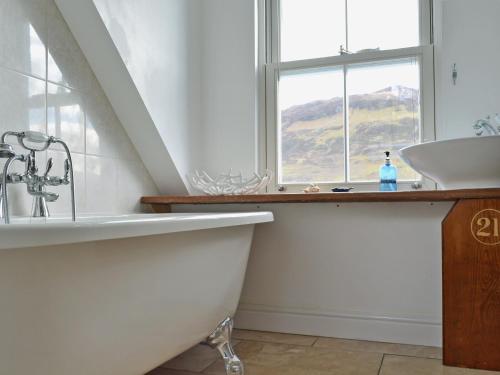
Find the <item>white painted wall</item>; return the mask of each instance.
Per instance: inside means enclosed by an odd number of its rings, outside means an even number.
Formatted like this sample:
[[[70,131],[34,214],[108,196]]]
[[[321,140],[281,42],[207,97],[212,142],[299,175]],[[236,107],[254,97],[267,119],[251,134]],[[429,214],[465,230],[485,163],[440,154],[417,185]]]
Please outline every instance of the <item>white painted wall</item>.
[[[441,346],[441,244],[440,223],[451,207],[451,203],[399,203],[319,204],[280,204],[203,206],[202,211],[228,211],[269,210],[275,213],[275,222],[257,226],[236,324],[242,328],[336,337]],[[201,206],[175,206],[177,212],[199,211]]]
[[[452,205],[445,203],[432,205],[425,203],[391,204],[344,204],[339,207],[333,204],[192,207],[180,206],[176,210],[236,210],[271,209],[275,214],[277,222],[259,227],[256,232],[237,323],[242,328],[431,345],[441,345],[441,246],[440,223]],[[436,2],[437,88],[437,138],[472,136],[471,121],[500,110],[500,70],[496,67],[500,52],[498,38],[500,27],[494,16],[500,14],[498,1],[445,0],[445,12],[439,12],[440,2]],[[216,103],[206,122],[204,131],[214,135],[205,139],[204,165],[208,170],[217,171],[238,163],[244,168],[254,165],[256,144],[252,144],[250,136],[256,127],[252,111],[254,95],[248,89],[248,84],[255,88],[255,73],[250,70],[240,70],[236,85],[228,85],[224,67],[234,61],[240,62],[241,49],[231,48],[235,37],[244,38],[248,57],[255,44],[248,32],[255,25],[248,12],[227,11],[233,7],[250,7],[251,1],[216,0],[204,3],[204,30],[212,28],[211,32],[204,33],[204,43],[213,53],[204,55],[203,80],[210,83],[203,90],[204,109]],[[246,106],[237,125],[227,121],[225,111],[232,111],[234,103]],[[459,77],[457,86],[451,86],[451,62],[457,62]],[[231,17],[231,28],[220,21],[225,17]],[[234,142],[240,147],[235,152],[226,146]]]
[[[255,170],[256,150],[257,86],[256,75],[255,6],[253,0],[209,0],[153,0],[146,2],[130,0],[56,0],[117,113],[138,149],[150,172],[163,193],[185,193],[189,186],[185,178],[187,173],[195,169],[205,169],[212,173],[218,173],[232,169],[248,174]],[[160,137],[161,144],[153,143]]]
[[[238,319],[240,327],[278,331],[434,345],[440,345],[441,329],[440,269],[441,255],[440,223],[451,204],[390,204],[303,205],[181,207],[177,210],[230,210],[273,209],[277,222],[259,228],[256,234]],[[232,168],[246,172],[256,168],[256,121],[255,26],[254,0],[210,0],[199,2],[200,25],[189,25],[188,2],[184,0],[152,1],[146,5],[128,0],[117,2],[96,0],[96,4],[118,7],[127,1],[134,11],[115,9],[104,18],[117,43],[137,86],[169,149],[179,171],[195,168],[204,168],[213,173]],[[497,90],[499,79],[495,64],[498,59],[494,52],[498,31],[493,20],[497,1],[440,0],[445,2],[445,12],[439,13],[440,2],[436,2],[437,62],[437,132],[439,139],[471,134],[470,125],[473,120],[498,110],[495,106],[500,96]],[[196,76],[196,65],[189,59],[194,58],[172,35],[199,50],[199,86],[189,74]],[[460,76],[457,86],[450,86],[450,64],[457,61]],[[129,25],[138,16],[151,21],[140,30]],[[198,101],[198,112],[190,113],[186,104]],[[180,58],[164,50],[153,53],[150,49],[166,48],[173,48]],[[119,13],[123,31],[111,21]],[[475,66],[471,56],[481,53],[481,63]],[[198,28],[199,39],[186,37],[182,32],[195,34]],[[149,74],[149,58],[155,77]],[[150,8],[170,13],[154,12]],[[169,92],[161,91],[167,85]]]
[[[162,193],[187,193],[183,179],[185,173],[177,167],[176,163],[184,167],[186,163],[177,151],[179,143],[184,144],[186,139],[182,137],[185,128],[190,128],[184,123],[174,123],[183,130],[178,133],[172,132],[172,136],[166,139],[164,130],[167,125],[163,121],[167,116],[162,108],[170,108],[167,103],[162,103],[151,112],[151,101],[156,95],[147,96],[150,88],[142,86],[143,93],[139,91],[135,81],[143,83],[148,81],[141,74],[153,81],[150,71],[160,74],[163,73],[149,69],[162,65],[157,61],[147,62],[139,57],[147,51],[169,46],[165,41],[168,37],[158,33],[157,38],[148,39],[147,37],[155,34],[148,30],[149,24],[140,17],[128,19],[127,6],[146,4],[124,0],[112,4],[123,7],[123,13],[117,12],[120,16],[116,21],[107,16],[107,22],[131,22],[124,28],[136,30],[144,39],[131,39],[135,44],[127,45],[121,44],[121,51],[117,50],[117,45],[110,34],[93,0],[54,0],[71,30],[122,124],[156,183]],[[129,65],[135,61],[135,55],[144,65],[142,71],[135,71],[137,76],[133,77],[121,55],[127,56],[127,49],[133,52],[133,57],[128,60]],[[182,46],[181,51],[172,50],[173,54],[179,52],[180,59],[174,61],[183,67],[188,63],[182,59]],[[186,119],[173,110],[171,117],[174,121]],[[161,10],[161,3],[147,2],[152,7],[156,4],[156,9]],[[115,37],[120,40],[119,27],[115,26]],[[161,88],[153,86],[157,93],[161,94]],[[187,81],[179,85],[182,89],[187,86]],[[160,82],[164,83],[169,81],[157,77]],[[156,46],[151,46],[150,42],[157,42]],[[146,103],[143,96],[151,99]],[[172,92],[170,88],[164,88],[165,91]],[[183,27],[187,27],[181,22],[179,28]],[[161,53],[154,56],[165,56]],[[160,14],[156,19],[159,23]],[[168,13],[163,18],[168,19]],[[169,70],[164,70],[167,75]],[[173,161],[175,155],[177,160]],[[173,154],[170,149],[174,149]]]
[[[182,178],[190,171],[199,149],[200,109],[200,47],[199,33],[201,1],[197,0],[148,0],[147,2],[130,0],[93,0],[105,24],[156,126],[163,141],[167,147]]]
[[[256,147],[256,102],[257,98],[255,20],[255,6],[253,0],[211,0],[202,2],[203,16],[201,37],[202,53],[201,57],[202,65],[202,104],[201,119],[203,124],[201,152],[203,156],[199,160],[198,167],[215,174],[227,171],[229,167],[247,174],[255,171]]]
[[[251,171],[256,168],[256,101],[257,85],[255,69],[256,53],[254,0],[211,0],[203,2],[202,51],[202,110],[203,134],[201,166],[210,171],[219,171],[231,167]],[[434,39],[436,54],[436,131],[438,140],[474,135],[472,124],[475,120],[500,111],[500,70],[497,63],[500,59],[500,24],[497,19],[500,12],[500,2],[496,0],[435,0],[434,5]],[[459,76],[456,87],[452,84],[451,73],[453,63],[457,64]]]
[[[441,139],[452,138],[475,135],[471,126],[475,120],[500,112],[500,70],[498,66],[500,59],[500,23],[498,19],[500,12],[500,1],[496,0],[436,0],[435,5],[436,84],[437,124],[437,136]],[[458,78],[456,86],[454,86],[451,78],[453,63],[457,63]]]

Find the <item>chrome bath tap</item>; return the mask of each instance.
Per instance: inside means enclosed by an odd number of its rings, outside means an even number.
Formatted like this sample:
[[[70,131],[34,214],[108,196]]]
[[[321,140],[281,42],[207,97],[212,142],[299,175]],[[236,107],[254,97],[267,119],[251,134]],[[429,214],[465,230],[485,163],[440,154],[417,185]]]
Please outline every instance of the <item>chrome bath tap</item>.
[[[30,151],[26,158],[26,170],[23,175],[13,174],[8,175],[8,182],[14,184],[25,183],[27,187],[27,192],[34,198],[34,202],[32,214],[33,217],[47,217],[50,215],[48,209],[47,202],[55,202],[59,197],[57,193],[46,192],[45,187],[48,186],[54,186],[67,185],[70,183],[69,174],[69,164],[67,159],[65,165],[64,177],[49,176],[49,173],[53,166],[53,159],[49,157],[44,175],[38,175],[38,168],[36,162],[36,155],[35,151]]]
[[[76,220],[75,192],[73,167],[71,155],[68,146],[61,140],[38,132],[29,131],[25,132],[7,132],[2,135],[0,146],[0,158],[8,159],[4,165],[0,190],[1,197],[0,202],[1,213],[5,223],[9,224],[10,218],[8,200],[8,192],[7,188],[8,184],[18,184],[22,183],[26,184],[28,193],[32,196],[34,201],[32,215],[34,217],[46,217],[50,216],[47,204],[55,201],[59,198],[58,194],[45,191],[47,186],[53,186],[70,185],[71,191],[71,209],[73,222]],[[56,143],[61,144],[66,152],[66,159],[64,165],[64,177],[48,176],[53,166],[53,159],[49,158],[43,175],[39,175],[36,156],[38,152],[47,150],[51,145]],[[7,136],[15,136],[22,147],[30,152],[26,154],[16,154],[11,145],[7,144],[5,140]],[[25,163],[25,174],[9,173],[11,165],[16,161],[20,161]],[[37,144],[41,146],[36,148],[31,144]]]
[[[485,130],[487,131],[489,135],[500,135],[500,115],[496,113],[495,117],[495,121],[497,124],[496,128],[491,122],[491,116],[487,116],[485,119],[481,119],[475,122],[473,126],[473,130],[474,129],[477,136],[481,136]]]

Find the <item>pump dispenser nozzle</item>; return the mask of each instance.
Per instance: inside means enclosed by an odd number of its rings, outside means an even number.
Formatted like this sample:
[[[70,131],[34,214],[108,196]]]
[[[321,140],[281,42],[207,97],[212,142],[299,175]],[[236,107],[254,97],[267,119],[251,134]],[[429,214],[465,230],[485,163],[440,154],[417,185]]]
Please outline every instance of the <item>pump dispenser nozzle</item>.
[[[391,164],[390,163],[390,151],[385,151],[386,159],[385,158],[386,164],[387,165]]]

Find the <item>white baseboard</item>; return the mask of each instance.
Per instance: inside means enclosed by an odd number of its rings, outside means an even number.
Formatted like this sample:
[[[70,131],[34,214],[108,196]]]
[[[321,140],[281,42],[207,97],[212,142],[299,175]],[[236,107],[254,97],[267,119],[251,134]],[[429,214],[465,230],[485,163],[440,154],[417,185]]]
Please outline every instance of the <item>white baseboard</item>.
[[[352,316],[333,314],[321,314],[284,311],[276,311],[262,310],[240,306],[235,318],[235,326],[240,329],[257,330],[308,335],[352,339],[432,346],[442,347],[442,325],[436,322],[419,320],[384,317],[362,316]]]

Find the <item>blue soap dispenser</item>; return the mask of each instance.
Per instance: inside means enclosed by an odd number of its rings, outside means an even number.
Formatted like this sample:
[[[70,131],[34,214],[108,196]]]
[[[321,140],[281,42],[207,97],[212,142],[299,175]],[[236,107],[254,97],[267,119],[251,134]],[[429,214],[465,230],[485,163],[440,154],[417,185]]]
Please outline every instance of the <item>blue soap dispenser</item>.
[[[385,163],[380,168],[379,174],[380,176],[380,191],[397,191],[397,168],[391,164],[390,155],[390,151],[385,151],[386,156]]]

